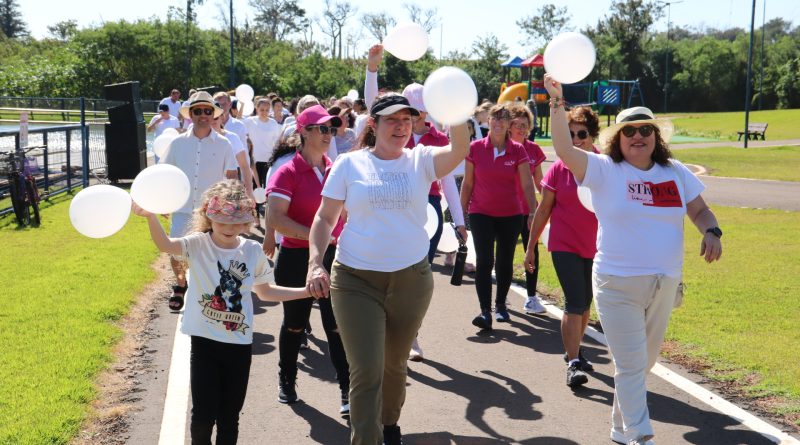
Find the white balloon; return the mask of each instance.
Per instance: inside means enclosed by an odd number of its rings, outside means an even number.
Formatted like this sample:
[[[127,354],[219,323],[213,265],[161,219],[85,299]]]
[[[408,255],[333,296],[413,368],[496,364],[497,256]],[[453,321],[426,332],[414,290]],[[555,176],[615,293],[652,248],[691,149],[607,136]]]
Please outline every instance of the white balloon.
[[[477,90],[473,81],[468,74],[459,68],[451,67],[442,67],[430,74],[424,83],[423,94],[423,102],[428,112],[433,119],[444,125],[455,125],[464,123],[470,118],[478,100]]]
[[[247,117],[252,116],[255,109],[255,104],[251,101],[246,101],[242,103],[242,108],[240,116],[243,119]]]
[[[131,197],[126,191],[110,185],[98,184],[87,188],[79,192],[71,201],[69,211],[70,220],[73,226],[79,233],[91,238],[104,238],[112,235],[120,230],[126,223],[129,217],[131,208]]]
[[[466,244],[468,248],[467,256],[466,258],[466,262],[475,265],[476,263],[476,256],[474,244],[472,235],[470,231],[468,231],[468,238]]]
[[[240,84],[235,90],[235,95],[237,100],[247,102],[253,100],[254,96],[254,92],[253,88],[249,85],[245,84]]]
[[[353,89],[352,89],[350,90],[349,90],[346,96],[347,97],[352,100],[354,101],[358,99],[359,97],[359,93],[357,90]]]
[[[438,228],[438,218],[436,210],[430,203],[427,206],[427,219],[424,227],[428,235],[429,239],[433,237],[435,233]]]
[[[166,128],[162,133],[162,135],[167,134],[173,135],[174,136],[178,136],[179,134],[178,130],[177,129],[173,127],[168,127],[170,128]]]
[[[177,131],[174,135],[171,133],[167,133],[166,130],[154,140],[153,145],[153,150],[154,154],[160,158],[163,158],[166,154],[167,149],[172,141],[177,137]]]
[[[256,203],[261,204],[265,202],[266,200],[266,193],[264,188],[258,187],[260,188],[255,188],[253,191],[253,195]]]
[[[539,240],[544,247],[546,248],[548,247],[549,239],[550,223],[546,224],[539,238]]]
[[[591,212],[595,212],[592,202],[592,195],[590,189],[584,186],[578,186],[578,197],[580,202],[585,208]]]
[[[594,67],[596,59],[596,50],[591,40],[584,35],[576,32],[567,32],[559,35],[549,42],[544,53],[544,63],[545,69],[556,80],[564,84],[576,83],[589,75]]]
[[[443,230],[437,249],[442,252],[447,252],[447,253],[456,251],[459,247],[459,243],[457,237],[453,228],[450,224],[444,224]]]
[[[384,39],[383,43],[384,49],[388,51],[399,59],[407,61],[414,61],[424,56],[428,49],[428,35],[424,28],[418,24],[409,22],[399,24],[389,31]]]
[[[184,172],[175,166],[167,164],[158,164],[144,169],[136,176],[130,190],[131,197],[140,207],[149,212],[157,214],[167,214],[172,213],[184,206],[190,195],[190,183]]]

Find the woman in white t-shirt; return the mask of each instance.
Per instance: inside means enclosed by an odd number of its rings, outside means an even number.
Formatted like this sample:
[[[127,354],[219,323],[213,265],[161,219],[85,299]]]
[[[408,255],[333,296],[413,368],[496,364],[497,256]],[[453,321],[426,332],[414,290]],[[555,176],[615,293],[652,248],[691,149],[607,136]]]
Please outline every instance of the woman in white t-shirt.
[[[245,187],[247,196],[253,200],[253,177],[248,156],[247,151],[243,143],[236,133],[225,130],[222,126],[221,117],[217,117],[212,120],[211,125],[214,130],[230,141],[233,153],[237,163],[243,184]],[[256,219],[257,225],[259,225]]]
[[[402,95],[391,93],[378,98],[371,107],[368,128],[363,135],[371,141],[363,149],[343,154],[333,165],[322,191],[323,199],[310,230],[310,254],[307,287],[315,296],[331,293],[333,308],[350,366],[351,444],[401,444],[401,434],[397,423],[405,396],[406,362],[412,343],[429,305],[433,290],[433,279],[427,256],[429,241],[424,228],[430,184],[454,169],[466,156],[468,145],[466,124],[451,128],[451,147],[417,147],[412,150],[404,148],[412,132],[412,117],[419,114]],[[339,239],[336,256],[330,277],[323,265],[323,256],[339,216],[346,208],[348,219]]]
[[[679,301],[683,251],[684,215],[688,217],[703,235],[699,253],[710,263],[720,258],[722,232],[713,213],[700,195],[705,186],[683,165],[672,158],[667,143],[674,128],[669,120],[655,118],[650,110],[644,107],[629,108],[619,113],[615,124],[601,131],[600,143],[606,154],[594,154],[572,146],[565,112],[561,84],[545,74],[545,86],[550,96],[552,137],[556,153],[573,174],[578,183],[589,188],[599,225],[592,280],[596,295],[597,308],[615,365],[615,393],[612,415],[611,439],[617,443],[646,444],[654,437],[646,401],[646,375],[657,359],[672,309]]]

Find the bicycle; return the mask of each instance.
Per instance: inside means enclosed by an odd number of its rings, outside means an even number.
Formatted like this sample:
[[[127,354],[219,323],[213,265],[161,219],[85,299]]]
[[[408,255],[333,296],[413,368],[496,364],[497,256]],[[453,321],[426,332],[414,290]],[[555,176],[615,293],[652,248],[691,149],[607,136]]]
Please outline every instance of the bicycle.
[[[34,146],[19,152],[0,152],[2,164],[0,166],[7,178],[8,184],[7,196],[11,198],[13,209],[17,220],[20,225],[27,226],[34,225],[38,226],[41,222],[39,208],[40,197],[35,179],[25,164],[25,154],[34,149],[47,148],[42,146]]]

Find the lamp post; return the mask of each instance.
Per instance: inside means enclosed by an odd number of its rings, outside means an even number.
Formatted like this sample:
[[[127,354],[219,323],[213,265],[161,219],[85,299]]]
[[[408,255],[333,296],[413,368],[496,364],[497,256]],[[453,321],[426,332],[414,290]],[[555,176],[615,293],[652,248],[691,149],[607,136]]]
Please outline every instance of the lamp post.
[[[230,32],[230,66],[229,83],[230,87],[234,87],[235,83],[234,53],[234,27],[233,4],[233,0],[230,0],[229,3],[230,27],[229,34]]]
[[[751,87],[753,50],[754,42],[754,25],[756,4],[756,0],[752,0],[751,22],[747,71],[745,106],[745,138],[743,147],[748,148],[749,133],[748,131],[749,123]]]
[[[665,54],[665,69],[664,92],[664,113],[667,113],[668,103],[668,92],[670,80],[669,77],[670,51],[671,46],[670,43],[670,34],[671,22],[670,18],[671,9],[671,5],[681,3],[684,1],[680,0],[678,1],[662,2],[662,4],[666,5],[668,10],[667,31],[667,46]]]

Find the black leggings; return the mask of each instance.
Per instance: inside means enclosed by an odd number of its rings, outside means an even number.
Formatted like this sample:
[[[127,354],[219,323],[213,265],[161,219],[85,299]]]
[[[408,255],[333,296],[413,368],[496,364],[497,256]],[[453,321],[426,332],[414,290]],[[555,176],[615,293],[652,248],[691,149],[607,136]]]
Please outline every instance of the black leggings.
[[[217,428],[216,444],[221,445],[237,443],[239,414],[243,406],[247,390],[252,354],[252,344],[243,345],[219,342],[202,337],[192,336],[190,358],[190,383],[192,399],[192,408],[190,428],[192,445],[211,445],[212,431],[215,424]]]
[[[297,375],[297,361],[304,330],[308,323],[314,298],[305,299],[283,302],[284,317],[279,336],[279,367],[284,374],[293,377]],[[344,391],[349,389],[349,368],[329,298],[323,298],[318,300],[323,325],[328,342],[329,356],[336,371],[340,389]],[[274,274],[276,285],[292,287],[304,287],[306,282],[306,274],[309,257],[309,248],[291,248],[281,247],[276,262]],[[335,255],[335,246],[329,246],[324,255],[323,265],[329,272]]]
[[[593,298],[592,277],[593,259],[589,259],[583,258],[576,254],[571,252],[551,252],[553,265],[562,288],[564,295],[564,311],[569,314],[581,314],[590,309]]]
[[[539,261],[539,255],[538,242],[534,246],[534,263],[535,267],[533,273],[528,272],[526,268],[525,272],[527,295],[532,296],[536,295],[536,289],[538,281]],[[524,216],[522,230],[523,249],[527,254],[527,247],[530,234],[528,222],[529,222],[529,214],[528,216]]]
[[[470,213],[469,218],[476,257],[476,273],[475,284],[482,312],[491,310],[492,278],[492,269],[495,269],[497,285],[496,306],[504,306],[511,283],[513,274],[514,251],[521,231],[523,216],[519,215],[504,217],[494,217],[482,214]]]

